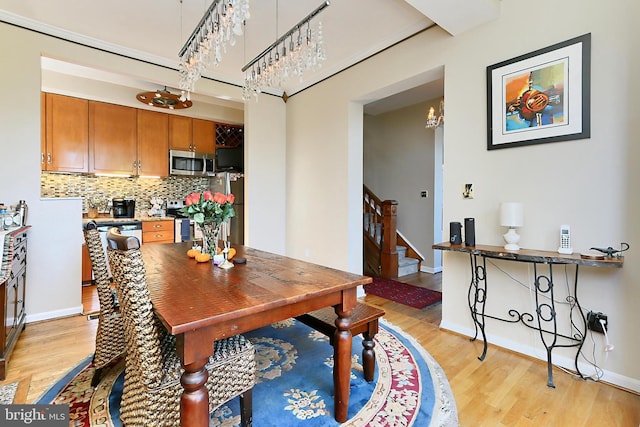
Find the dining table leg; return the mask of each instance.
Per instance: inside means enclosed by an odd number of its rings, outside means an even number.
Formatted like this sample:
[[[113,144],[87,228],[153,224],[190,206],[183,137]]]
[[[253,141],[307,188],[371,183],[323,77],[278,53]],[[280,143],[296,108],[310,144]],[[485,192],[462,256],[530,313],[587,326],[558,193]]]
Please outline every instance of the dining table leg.
[[[183,427],[208,427],[209,423],[209,396],[205,384],[208,378],[208,373],[205,368],[207,359],[203,359],[187,365],[182,365],[185,371],[181,377],[181,384],[184,390],[181,396],[180,405],[180,425]]]
[[[342,423],[347,420],[348,413],[349,393],[351,369],[352,335],[350,330],[351,324],[350,311],[346,312],[336,305],[335,309],[337,316],[335,321],[336,329],[334,333],[334,367],[333,371],[334,389],[334,398],[335,420]]]

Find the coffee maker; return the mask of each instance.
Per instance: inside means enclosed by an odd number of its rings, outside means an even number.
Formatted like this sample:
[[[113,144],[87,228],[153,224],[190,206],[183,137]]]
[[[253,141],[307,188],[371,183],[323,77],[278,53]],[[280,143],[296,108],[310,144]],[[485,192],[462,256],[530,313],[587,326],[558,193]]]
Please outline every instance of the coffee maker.
[[[113,218],[134,218],[135,214],[135,200],[127,198],[114,198],[112,200]]]

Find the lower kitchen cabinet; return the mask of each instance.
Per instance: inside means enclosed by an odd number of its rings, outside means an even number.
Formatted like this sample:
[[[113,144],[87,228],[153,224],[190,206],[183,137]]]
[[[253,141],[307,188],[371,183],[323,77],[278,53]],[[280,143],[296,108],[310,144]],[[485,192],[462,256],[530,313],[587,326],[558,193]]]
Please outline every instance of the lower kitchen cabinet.
[[[143,233],[142,242],[143,244],[166,243],[170,243],[174,242],[174,221],[162,220],[156,221],[142,221],[142,228]]]
[[[92,283],[93,279],[92,274],[92,265],[87,245],[82,243],[82,284],[88,284]]]
[[[27,227],[23,227],[6,235],[3,242],[4,248],[0,271],[0,302],[0,310],[2,314],[0,328],[0,380],[4,380],[7,374],[9,358],[21,333],[25,326],[25,308],[26,265],[27,245]]]

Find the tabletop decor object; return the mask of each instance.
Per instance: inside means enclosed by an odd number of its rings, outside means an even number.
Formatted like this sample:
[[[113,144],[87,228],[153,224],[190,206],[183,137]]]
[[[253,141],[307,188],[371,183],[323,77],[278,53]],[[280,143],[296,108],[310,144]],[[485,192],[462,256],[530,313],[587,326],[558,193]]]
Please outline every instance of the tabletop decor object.
[[[233,257],[230,254],[230,242],[226,241],[224,243],[224,248],[222,251],[222,253],[224,260],[223,262],[219,264],[219,267],[224,269],[228,269],[234,267],[234,264],[229,259]]]
[[[518,202],[502,202],[500,205],[500,224],[508,229],[507,233],[503,235],[503,237],[506,243],[504,248],[508,250],[512,250],[516,251],[520,249],[518,242],[520,241],[520,237],[515,229],[524,226],[523,204]]]
[[[225,195],[219,192],[213,193],[208,189],[203,192],[195,192],[188,195],[185,199],[185,206],[179,210],[181,214],[191,219],[201,228],[203,235],[202,252],[210,254],[213,257],[218,254],[218,242],[220,235],[221,224],[229,220],[236,215],[233,204],[236,197],[232,194]]]

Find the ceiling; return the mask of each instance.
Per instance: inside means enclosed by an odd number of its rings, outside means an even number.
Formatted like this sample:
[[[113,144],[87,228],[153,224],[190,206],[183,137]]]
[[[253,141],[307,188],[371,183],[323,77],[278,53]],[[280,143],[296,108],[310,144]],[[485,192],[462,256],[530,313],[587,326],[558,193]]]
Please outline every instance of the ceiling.
[[[86,45],[171,68],[177,68],[178,52],[199,21],[212,0],[114,0],[99,2],[88,2],[84,0],[60,0],[52,1],[30,0],[0,0],[0,21],[24,27]],[[322,21],[327,59],[318,71],[306,73],[302,81],[296,78],[290,79],[282,89],[268,91],[280,96],[282,90],[291,96],[420,31],[438,25],[454,36],[498,16],[500,0],[450,0],[446,2],[435,0],[332,0],[330,5],[314,19]],[[228,48],[219,67],[209,67],[204,77],[240,86],[243,80],[242,67],[318,6],[322,0],[251,0],[250,5],[251,18],[246,23],[244,36],[240,37],[235,46]],[[443,95],[443,85],[422,81],[430,84],[410,94],[415,98],[430,99]],[[86,67],[63,66],[67,71],[61,71],[55,61],[49,64],[53,71],[68,73],[91,73]],[[177,84],[178,72],[174,82],[154,82],[175,88]],[[141,86],[145,77],[139,77],[133,85]]]

